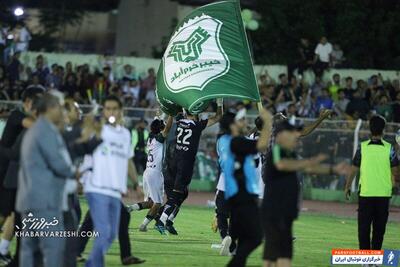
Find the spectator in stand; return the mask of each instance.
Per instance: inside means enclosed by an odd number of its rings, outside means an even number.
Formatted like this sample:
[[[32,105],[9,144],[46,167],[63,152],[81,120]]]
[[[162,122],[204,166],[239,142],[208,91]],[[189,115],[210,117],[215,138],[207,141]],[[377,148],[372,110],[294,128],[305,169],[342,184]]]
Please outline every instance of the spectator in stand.
[[[3,53],[6,46],[6,40],[7,36],[6,33],[5,28],[2,22],[0,22],[0,62],[4,61],[3,60]]]
[[[61,89],[62,81],[62,76],[60,73],[60,69],[59,69],[57,64],[52,64],[51,67],[51,72],[47,75],[45,84],[47,88],[56,89],[60,90]]]
[[[400,123],[400,91],[397,91],[392,108],[393,110],[393,122],[398,123]]]
[[[264,70],[259,77],[258,82],[259,87],[266,86],[270,85],[268,84],[273,84],[274,82],[275,81],[271,78],[266,70]]]
[[[313,97],[317,97],[320,96],[322,89],[325,88],[325,85],[322,80],[321,77],[317,76],[316,75],[315,80],[311,87],[311,92]]]
[[[367,120],[367,117],[370,111],[370,106],[368,102],[362,97],[361,92],[360,90],[355,90],[353,94],[353,98],[351,100],[348,104],[346,110],[346,114],[350,116],[351,118],[355,120],[360,119]]]
[[[295,104],[294,103],[290,103],[292,104],[289,104],[285,112],[286,114],[286,116],[289,120],[294,119],[298,116],[297,112],[297,108]]]
[[[312,113],[312,102],[310,94],[307,92],[303,92],[303,93],[300,99],[297,103],[296,105],[297,111],[299,117],[311,117]]]
[[[10,83],[8,78],[5,78],[0,81],[0,100],[11,100],[11,96],[13,96],[9,94],[12,93],[11,90]]]
[[[74,74],[72,73],[68,73],[70,74],[67,74],[65,83],[64,84],[61,88],[61,91],[63,91],[65,95],[70,97],[74,97],[75,93],[78,92],[78,88],[76,78]]]
[[[303,89],[302,87],[302,83],[299,83],[296,77],[295,76],[292,76],[291,80],[290,78],[290,85],[289,83],[290,90],[292,90],[293,91],[295,95],[296,101],[301,97]]]
[[[9,77],[11,84],[12,84],[16,83],[14,82],[20,80],[20,69],[22,65],[20,62],[19,57],[20,59],[20,52],[16,52],[12,57],[10,63],[7,68],[8,77]]]
[[[344,92],[347,99],[352,99],[354,91],[353,84],[353,78],[349,76],[345,79],[345,83]]]
[[[14,38],[15,44],[15,50],[18,51],[22,52],[27,51],[29,47],[29,43],[32,38],[30,33],[22,21],[18,21],[15,28],[13,31]]]
[[[317,46],[315,50],[314,65],[314,72],[316,77],[318,77],[322,78],[324,71],[329,68],[331,64],[331,60],[332,46],[328,41],[326,37],[322,37],[319,44]]]
[[[331,54],[332,60],[332,67],[334,68],[338,68],[343,67],[343,64],[345,60],[344,54],[340,47],[340,45],[336,43],[336,44],[333,45],[333,50]]]
[[[266,89],[262,89],[261,93],[262,103],[263,101],[263,106],[267,108],[268,109],[272,109],[274,108],[275,100],[274,85],[270,84],[261,88],[265,88]]]
[[[333,83],[329,87],[329,92],[331,95],[333,100],[336,101],[338,100],[338,91],[340,88],[340,75],[337,73],[335,73],[332,78],[333,79]]]
[[[148,75],[146,78],[142,80],[141,86],[142,90],[140,98],[148,100],[150,102],[150,106],[155,100],[155,91],[156,79],[155,72],[154,68],[150,68],[149,70],[148,68]]]
[[[32,77],[32,82],[27,87],[27,89],[33,89],[44,92],[46,91],[46,89],[40,82],[39,76],[36,74],[35,73]]]
[[[338,92],[338,100],[335,101],[335,110],[339,117],[344,118],[348,104],[349,104],[350,100],[346,98],[345,92],[343,89],[339,89]]]
[[[131,64],[127,64],[125,65],[124,65],[121,77],[121,80],[134,80],[132,79],[138,80],[139,77],[138,76],[136,73],[135,68],[130,65]]]
[[[316,103],[315,105],[317,113],[318,114],[323,110],[330,109],[328,110],[332,110],[334,105],[334,103],[331,97],[327,88],[323,88],[319,97],[317,97]]]
[[[103,75],[106,81],[110,84],[112,84],[114,81],[114,76],[111,70],[111,68],[107,66],[103,68]]]
[[[45,84],[48,73],[49,75],[49,70],[47,66],[45,66],[44,59],[42,55],[38,55],[36,59],[36,68],[33,74],[34,75],[38,76],[39,80],[41,84]]]
[[[301,38],[300,41],[299,45],[297,49],[298,55],[298,59],[296,63],[290,64],[288,66],[288,71],[289,79],[290,81],[292,77],[295,70],[297,69],[297,74],[302,77],[304,71],[313,67],[314,63],[314,53],[309,41],[307,38]]]
[[[64,75],[65,79],[69,74],[73,74],[74,73],[73,68],[73,66],[71,62],[69,61],[68,61],[65,66],[65,77]]]
[[[290,103],[294,103],[296,102],[296,98],[294,93],[293,88],[291,88],[288,82],[287,77],[285,74],[281,74],[280,76],[279,74],[280,83],[277,87],[276,91],[277,95],[275,102],[277,106],[276,107],[277,111],[280,112],[286,109],[287,107]]]
[[[379,103],[375,108],[376,112],[380,115],[386,119],[386,121],[391,121],[392,119],[393,113],[392,106],[393,105],[389,104],[389,97],[386,95],[382,95],[380,98]]]
[[[131,97],[132,97],[132,104],[135,105],[139,103],[139,98],[141,89],[137,80],[133,79],[128,82],[128,86],[125,87],[123,91],[124,91],[125,94]]]

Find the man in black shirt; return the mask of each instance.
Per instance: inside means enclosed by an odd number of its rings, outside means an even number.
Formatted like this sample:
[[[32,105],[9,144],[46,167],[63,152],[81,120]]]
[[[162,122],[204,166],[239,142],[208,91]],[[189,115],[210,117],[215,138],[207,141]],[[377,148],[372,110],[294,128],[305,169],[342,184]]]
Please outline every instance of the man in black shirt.
[[[186,112],[186,118],[177,121],[176,136],[176,144],[174,156],[175,160],[177,163],[176,168],[176,172],[173,190],[171,198],[169,198],[165,206],[159,221],[157,222],[156,227],[161,234],[165,234],[165,228],[172,226],[167,224],[167,220],[172,221],[175,219],[174,210],[179,208],[188,195],[188,187],[191,181],[200,139],[202,131],[207,127],[217,124],[222,116],[222,101],[218,101],[218,108],[215,116],[205,120],[199,120],[197,115]],[[174,234],[178,234],[175,232],[171,229]]]
[[[289,80],[291,80],[293,73],[296,69],[299,76],[302,76],[304,71],[313,67],[314,52],[313,49],[310,44],[308,39],[304,38],[300,38],[300,43],[297,49],[297,50],[299,57],[298,61],[296,63],[290,64],[288,66],[288,72]]]
[[[298,140],[302,133],[302,129],[291,124],[286,120],[279,123],[275,127],[276,136],[275,142],[272,147],[268,152],[265,167],[264,179],[265,183],[265,188],[263,204],[263,216],[265,239],[265,246],[264,253],[265,267],[287,267],[291,266],[291,260],[293,251],[292,246],[292,226],[293,222],[298,216],[300,192],[300,187],[297,175],[297,171],[303,171],[308,173],[323,174],[331,174],[336,173],[344,175],[350,171],[350,166],[344,163],[333,166],[320,163],[327,158],[324,154],[308,159],[298,160],[295,150]]]
[[[5,126],[3,134],[1,139],[0,144],[3,148],[11,148],[14,144],[20,133],[22,132],[24,128],[28,128],[34,123],[34,119],[29,116],[31,111],[33,99],[38,95],[36,91],[30,90],[26,90],[23,95],[22,101],[23,101],[22,109],[16,109],[12,111],[9,117]],[[14,210],[15,198],[16,191],[4,188],[4,178],[8,168],[9,164],[9,159],[0,156],[0,227],[3,223],[5,218],[9,216]]]
[[[238,242],[236,253],[228,265],[230,267],[245,267],[248,255],[261,243],[262,235],[258,202],[259,186],[259,180],[256,174],[256,170],[254,162],[254,157],[258,152],[265,151],[268,146],[268,140],[270,135],[272,116],[265,110],[261,110],[260,115],[264,123],[258,140],[251,140],[245,137],[244,133],[246,126],[244,115],[239,112],[234,117],[226,113],[221,120],[220,127],[225,134],[219,138],[219,145],[225,149],[220,149],[219,155],[222,160],[220,161],[225,180],[225,190],[224,195],[230,208],[230,226],[229,233],[233,240]]]

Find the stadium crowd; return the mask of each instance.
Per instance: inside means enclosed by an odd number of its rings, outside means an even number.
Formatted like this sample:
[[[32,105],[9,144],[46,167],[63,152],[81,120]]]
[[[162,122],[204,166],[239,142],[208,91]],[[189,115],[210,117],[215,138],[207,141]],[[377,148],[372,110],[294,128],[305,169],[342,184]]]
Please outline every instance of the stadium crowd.
[[[64,66],[60,64],[47,65],[44,55],[37,55],[33,68],[20,63],[21,52],[16,52],[8,61],[0,66],[0,100],[19,100],[25,88],[37,88],[42,90],[57,89],[71,97],[80,104],[99,103],[107,96],[113,94],[119,96],[126,107],[152,108],[156,106],[155,91],[156,74],[153,68],[148,69],[147,75],[139,75],[133,66],[128,64],[121,66],[117,65],[113,57],[108,55],[100,57],[98,67],[94,68],[86,64],[75,66],[71,62],[67,62]],[[319,76],[315,76],[314,82],[308,83],[301,74],[296,75],[281,73],[276,81],[264,70],[258,77],[258,82],[263,103],[271,110],[285,113],[289,116],[294,115],[298,117],[313,118],[318,117],[319,112],[324,109],[333,109],[338,118],[351,120],[361,118],[365,120],[372,114],[379,114],[385,117],[387,121],[400,122],[400,79],[384,80],[381,74],[372,75],[368,80],[355,80],[351,76],[343,77],[336,73],[329,80],[324,80]],[[289,71],[294,69],[289,65]]]

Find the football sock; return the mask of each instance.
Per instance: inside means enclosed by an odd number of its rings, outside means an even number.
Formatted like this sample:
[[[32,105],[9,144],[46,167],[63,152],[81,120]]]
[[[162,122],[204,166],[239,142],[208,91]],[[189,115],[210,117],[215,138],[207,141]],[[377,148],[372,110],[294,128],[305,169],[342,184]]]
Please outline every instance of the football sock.
[[[147,226],[153,219],[153,217],[148,215],[147,215],[142,223],[143,226]]]

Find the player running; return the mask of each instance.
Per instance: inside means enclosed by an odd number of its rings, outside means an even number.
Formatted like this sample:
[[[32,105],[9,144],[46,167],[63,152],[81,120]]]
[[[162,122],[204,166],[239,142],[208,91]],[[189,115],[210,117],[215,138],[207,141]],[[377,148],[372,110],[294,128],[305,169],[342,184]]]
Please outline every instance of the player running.
[[[186,117],[177,122],[176,136],[175,159],[178,163],[176,167],[176,173],[172,196],[167,201],[160,219],[156,224],[156,228],[161,234],[165,234],[166,224],[167,220],[173,221],[174,218],[170,218],[170,216],[174,217],[174,210],[178,209],[187,197],[188,195],[188,187],[191,181],[200,139],[202,132],[206,127],[210,127],[218,122],[222,116],[222,100],[217,100],[218,109],[215,116],[205,120],[199,120],[197,115],[186,112]]]
[[[167,136],[172,126],[173,118],[169,115],[166,126],[162,120],[158,119],[153,120],[150,126],[150,134],[147,143],[147,150],[148,152],[146,168],[143,175],[143,188],[145,195],[145,201],[128,206],[128,211],[146,209],[150,209],[141,225],[140,224],[139,230],[143,232],[147,232],[147,225],[153,220],[157,213],[163,202],[164,188],[164,179],[162,171],[163,155],[164,145]]]

